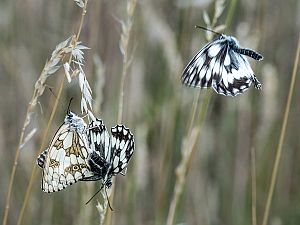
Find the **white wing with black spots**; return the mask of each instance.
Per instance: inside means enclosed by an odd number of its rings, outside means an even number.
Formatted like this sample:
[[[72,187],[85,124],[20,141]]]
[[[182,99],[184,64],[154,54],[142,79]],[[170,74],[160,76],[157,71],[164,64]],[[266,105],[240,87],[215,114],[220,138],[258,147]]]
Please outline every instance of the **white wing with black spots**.
[[[103,157],[106,161],[110,161],[111,157],[110,142],[110,137],[105,125],[104,124],[102,120],[97,118],[96,120],[91,122],[88,127],[87,130],[87,135],[90,147],[92,151],[92,152],[96,152],[99,156]]]
[[[113,175],[115,175],[121,172],[126,168],[131,157],[134,151],[134,137],[130,130],[123,125],[115,125],[117,126],[111,128],[112,138],[112,143],[111,147],[112,155],[112,171]]]
[[[111,128],[111,137],[108,133],[104,124],[101,119],[97,119],[91,122],[88,128],[88,134],[89,144],[93,150],[88,159],[88,163],[90,168],[92,172],[100,177],[107,188],[111,187],[112,181],[112,177],[122,172],[126,168],[131,157],[134,151],[134,137],[130,130],[123,125],[117,125]]]
[[[211,87],[218,93],[227,96],[235,96],[242,93],[246,90],[254,83],[255,88],[260,89],[262,86],[254,74],[246,57],[244,56],[248,56],[256,60],[262,60],[263,58],[260,54],[250,49],[246,49],[240,48],[237,41],[234,37],[222,35],[219,38],[214,40],[203,47],[193,58],[188,64],[184,70],[181,78],[183,83],[187,86],[205,88]]]

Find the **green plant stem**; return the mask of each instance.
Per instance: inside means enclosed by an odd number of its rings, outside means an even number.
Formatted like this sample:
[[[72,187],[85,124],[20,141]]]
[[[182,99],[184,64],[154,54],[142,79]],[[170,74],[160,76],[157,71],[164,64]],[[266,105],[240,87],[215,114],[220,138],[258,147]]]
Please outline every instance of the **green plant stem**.
[[[237,0],[231,0],[228,12],[225,23],[227,27],[230,27],[231,25],[234,14],[237,4]]]
[[[264,213],[262,225],[267,225],[271,204],[276,182],[278,175],[279,166],[281,158],[282,152],[283,141],[284,141],[289,114],[291,103],[292,98],[294,90],[295,83],[298,65],[299,60],[300,48],[300,34],[299,32],[298,44],[295,58],[293,70],[290,85],[287,102],[285,109],[284,117],[281,129],[279,142],[276,153],[276,156],[272,173],[271,181],[268,193],[267,201]]]

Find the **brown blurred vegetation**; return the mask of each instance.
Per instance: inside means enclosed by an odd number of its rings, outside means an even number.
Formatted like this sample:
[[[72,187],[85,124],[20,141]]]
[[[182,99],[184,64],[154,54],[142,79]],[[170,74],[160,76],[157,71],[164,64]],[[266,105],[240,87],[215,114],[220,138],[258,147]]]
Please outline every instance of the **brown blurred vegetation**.
[[[264,55],[263,62],[251,62],[253,69],[264,88],[260,91],[252,88],[244,94],[233,98],[221,96],[213,93],[195,154],[190,167],[185,188],[176,213],[176,224],[230,225],[251,224],[251,192],[250,151],[253,147],[256,152],[257,190],[257,211],[259,224],[262,219],[284,110],[292,71],[300,23],[300,1],[257,0],[253,1],[238,1],[232,15],[227,22],[226,34],[236,36],[242,46],[252,48]],[[177,1],[144,0],[138,1],[131,39],[131,49],[132,62],[125,85],[124,123],[135,133],[136,150],[125,177],[118,176],[113,207],[114,224],[165,224],[175,181],[175,169],[181,158],[181,148],[190,118],[193,99],[200,90],[181,86],[180,77],[184,66],[205,43],[205,32],[194,29],[194,25],[203,23],[202,14],[205,9],[211,15],[213,3],[209,0]],[[81,13],[73,1],[1,0],[0,5],[0,150],[0,213],[4,212],[7,189],[15,152],[27,107],[37,78],[55,46],[76,31]],[[122,60],[119,48],[121,28],[118,20],[126,17],[126,2],[121,0],[90,1],[80,40],[92,49],[86,52],[85,71],[99,108],[94,109],[109,127],[116,125]],[[46,194],[41,191],[39,173],[26,209],[23,224],[100,224],[95,199],[87,207],[85,203],[100,184],[81,182],[58,193]],[[291,225],[300,223],[300,167],[297,163],[300,159],[300,90],[298,77],[295,87],[278,179],[271,210],[269,225]],[[36,109],[29,129],[38,128],[38,133],[21,151],[12,195],[9,224],[16,224],[33,166],[35,162],[43,131],[47,123],[63,72],[61,71],[47,82],[53,93],[48,88],[40,99],[40,107]],[[73,110],[79,112],[80,94],[77,83],[65,84],[61,102],[49,135],[49,140],[62,122],[69,99],[74,96]],[[220,25],[225,22],[231,1],[226,1],[225,10],[219,20]],[[200,102],[207,90],[201,90]],[[98,72],[104,68],[104,75]],[[98,62],[100,57],[103,65]]]

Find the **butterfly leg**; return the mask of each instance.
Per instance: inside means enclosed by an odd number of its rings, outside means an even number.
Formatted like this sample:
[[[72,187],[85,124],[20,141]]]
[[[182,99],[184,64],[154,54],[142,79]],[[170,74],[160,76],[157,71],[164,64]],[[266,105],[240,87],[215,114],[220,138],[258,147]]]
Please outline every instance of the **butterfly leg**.
[[[261,89],[261,85],[262,86],[260,82],[254,74],[253,77],[254,87],[258,89]]]

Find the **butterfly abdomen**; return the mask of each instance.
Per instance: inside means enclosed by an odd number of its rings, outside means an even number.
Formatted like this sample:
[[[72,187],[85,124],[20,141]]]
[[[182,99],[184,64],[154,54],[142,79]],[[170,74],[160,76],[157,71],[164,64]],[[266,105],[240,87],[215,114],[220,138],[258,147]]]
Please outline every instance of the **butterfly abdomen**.
[[[237,53],[248,56],[254,59],[259,61],[263,59],[263,56],[256,52],[250,49],[244,48],[233,47],[233,50]]]

